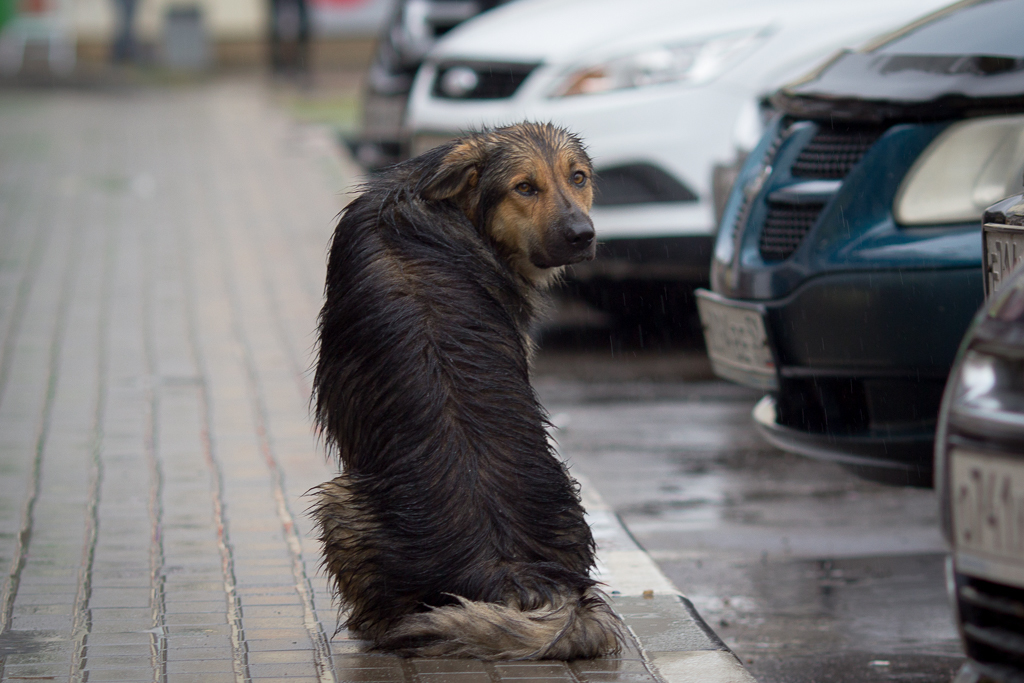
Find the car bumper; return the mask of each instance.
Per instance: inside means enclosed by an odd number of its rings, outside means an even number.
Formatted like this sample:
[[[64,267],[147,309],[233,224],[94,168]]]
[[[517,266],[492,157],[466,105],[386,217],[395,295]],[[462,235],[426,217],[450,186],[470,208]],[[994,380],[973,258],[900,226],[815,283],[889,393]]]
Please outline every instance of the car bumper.
[[[926,428],[901,432],[866,432],[854,434],[837,434],[807,431],[779,424],[776,398],[770,395],[762,398],[751,413],[757,430],[766,441],[779,449],[808,457],[837,463],[870,479],[887,483],[927,487],[932,486],[934,430]]]
[[[786,298],[760,301],[736,300],[710,293],[706,294],[720,301],[761,310],[778,379],[849,378],[938,378],[944,380],[966,328],[983,297],[981,268],[930,270],[881,270],[825,273],[810,278]],[[764,383],[735,380],[756,387]]]
[[[753,302],[733,300],[706,292],[700,296],[760,318],[770,357],[745,373],[720,352],[721,344],[709,339],[709,349],[717,374],[733,381],[771,390],[771,396],[754,415],[760,430],[769,441],[786,450],[858,467],[888,468],[930,477],[934,426],[945,380],[962,336],[982,299],[982,275],[979,268],[966,269],[869,271],[825,274],[811,278],[784,299]]]
[[[945,378],[963,334],[983,298],[981,268],[935,270],[884,270],[824,274],[810,279],[784,299],[765,302],[770,337],[776,350],[780,376],[786,378],[829,376],[887,377],[902,376]]]

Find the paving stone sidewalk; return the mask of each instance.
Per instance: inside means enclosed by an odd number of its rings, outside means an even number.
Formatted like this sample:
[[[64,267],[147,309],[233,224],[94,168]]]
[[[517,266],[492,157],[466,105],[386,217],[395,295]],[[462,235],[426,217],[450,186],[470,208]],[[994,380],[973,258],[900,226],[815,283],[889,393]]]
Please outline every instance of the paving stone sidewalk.
[[[311,533],[303,493],[335,474],[311,432],[308,409],[312,333],[321,297],[326,243],[355,173],[324,130],[295,123],[270,104],[269,95],[257,82],[231,81],[200,85],[105,92],[0,91],[0,663],[0,680],[231,682],[258,681],[399,683],[493,683],[508,679],[574,683],[671,680],[752,680],[627,535],[593,490],[586,498],[601,547],[601,575],[617,593],[616,605],[640,640],[615,660],[497,664],[452,660],[410,660],[361,653],[361,644],[334,630],[336,619]]]

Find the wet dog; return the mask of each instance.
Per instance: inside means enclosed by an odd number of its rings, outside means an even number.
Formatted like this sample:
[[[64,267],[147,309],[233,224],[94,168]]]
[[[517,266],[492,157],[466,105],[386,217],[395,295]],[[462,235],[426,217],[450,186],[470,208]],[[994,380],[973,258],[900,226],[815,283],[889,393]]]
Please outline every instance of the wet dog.
[[[319,528],[325,565],[347,615],[346,627],[378,648],[413,656],[456,656],[486,659],[575,659],[617,651],[621,624],[588,574],[594,563],[594,543],[575,484],[548,442],[545,414],[529,382],[530,341],[527,332],[547,287],[565,265],[594,257],[596,236],[588,214],[592,200],[591,162],[578,138],[554,126],[528,123],[467,136],[383,172],[343,212],[331,242],[314,386],[315,416],[322,435],[343,466],[343,475],[318,487],[312,513]]]

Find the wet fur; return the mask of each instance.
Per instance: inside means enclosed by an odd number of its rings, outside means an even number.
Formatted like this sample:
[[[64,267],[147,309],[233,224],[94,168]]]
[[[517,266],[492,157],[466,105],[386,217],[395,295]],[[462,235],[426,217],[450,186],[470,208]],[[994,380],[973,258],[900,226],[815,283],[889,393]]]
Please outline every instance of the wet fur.
[[[549,125],[525,124],[466,137],[391,169],[369,183],[343,213],[331,243],[313,397],[317,423],[345,473],[318,488],[312,512],[323,544],[324,563],[347,615],[346,627],[378,648],[407,655],[521,659],[594,657],[618,650],[621,625],[588,574],[594,563],[594,545],[575,484],[547,441],[545,415],[529,382],[528,328],[541,301],[541,292],[564,263],[593,257],[593,246],[571,236],[588,230],[590,162],[577,138]]]

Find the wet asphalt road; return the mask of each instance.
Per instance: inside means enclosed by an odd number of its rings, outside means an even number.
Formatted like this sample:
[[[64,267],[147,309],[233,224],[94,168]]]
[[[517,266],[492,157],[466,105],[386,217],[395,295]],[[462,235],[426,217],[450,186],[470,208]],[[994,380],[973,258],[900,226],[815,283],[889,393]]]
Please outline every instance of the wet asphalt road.
[[[748,415],[760,394],[713,378],[701,353],[687,350],[667,354],[543,349],[536,363],[535,384],[557,427],[556,435],[563,453],[586,474],[634,535],[761,683],[799,683],[899,681],[946,683],[963,662],[944,587],[944,548],[939,529],[934,492],[865,482],[837,466],[782,453],[759,440]]]

